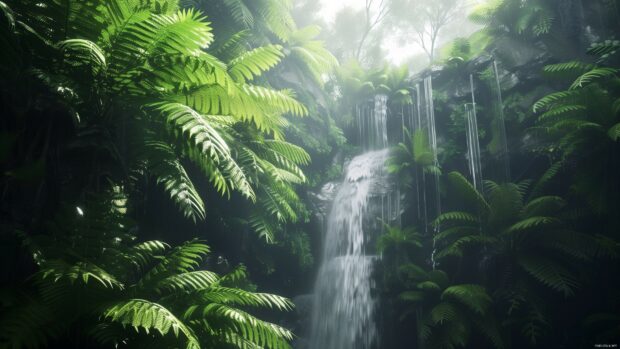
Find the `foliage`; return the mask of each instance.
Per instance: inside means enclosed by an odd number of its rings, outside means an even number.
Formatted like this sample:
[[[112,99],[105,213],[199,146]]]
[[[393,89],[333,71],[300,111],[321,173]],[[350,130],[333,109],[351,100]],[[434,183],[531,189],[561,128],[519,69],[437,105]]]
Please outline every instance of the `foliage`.
[[[2,342],[9,347],[41,347],[50,341],[59,340],[63,332],[78,327],[87,340],[102,345],[118,345],[137,346],[158,342],[163,345],[196,348],[229,345],[240,348],[254,347],[287,348],[293,334],[278,326],[258,319],[242,309],[250,307],[290,310],[293,305],[287,299],[270,294],[250,292],[236,287],[238,280],[246,277],[245,267],[241,266],[235,271],[222,277],[204,268],[210,248],[199,240],[191,241],[173,248],[160,241],[146,241],[137,243],[131,232],[131,221],[112,204],[116,196],[95,199],[83,209],[83,215],[75,212],[73,207],[68,207],[54,222],[50,222],[52,235],[39,235],[25,240],[40,269],[30,282],[34,289],[27,302],[6,305],[2,322]],[[13,317],[15,313],[32,315]],[[30,333],[40,333],[31,338]]]

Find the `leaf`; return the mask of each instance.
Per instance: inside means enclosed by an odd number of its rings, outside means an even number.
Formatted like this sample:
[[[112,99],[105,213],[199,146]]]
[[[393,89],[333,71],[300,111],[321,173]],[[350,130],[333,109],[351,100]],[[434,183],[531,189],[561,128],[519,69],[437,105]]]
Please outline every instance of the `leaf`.
[[[157,183],[162,185],[171,198],[178,206],[185,217],[193,220],[194,222],[205,219],[205,208],[204,203],[194,186],[192,182],[171,146],[163,142],[151,141],[146,140],[144,144],[144,148],[145,156],[150,160],[147,167],[149,172],[157,178]]]
[[[514,224],[507,229],[507,232],[515,232],[524,231],[535,228],[539,228],[544,226],[557,225],[560,221],[556,218],[552,217],[540,216],[534,216],[532,217],[526,218]]]
[[[216,273],[204,270],[194,271],[181,274],[173,275],[162,280],[157,284],[156,289],[159,292],[167,291],[171,293],[184,292],[190,292],[205,289],[219,282],[219,278]]]
[[[457,317],[457,311],[453,305],[446,302],[442,302],[432,308],[430,312],[431,318],[434,324],[442,324],[446,322],[454,321]]]
[[[479,314],[484,314],[491,304],[492,300],[490,296],[486,292],[485,288],[479,285],[469,284],[463,284],[461,285],[456,285],[446,288],[441,295],[441,299],[444,300],[452,299],[468,307]]]
[[[108,308],[104,312],[104,316],[111,321],[119,323],[123,325],[130,325],[136,329],[143,328],[148,332],[154,329],[164,335],[172,331],[177,338],[181,332],[186,339],[186,349],[200,349],[199,340],[195,336],[191,329],[171,312],[160,304],[141,299],[131,299],[126,301],[122,301]]]
[[[256,48],[237,57],[229,63],[229,72],[235,81],[243,83],[261,75],[278,64],[283,56],[281,45],[269,45]]]
[[[463,204],[474,209],[481,209],[485,213],[489,212],[490,206],[483,197],[463,175],[458,172],[452,172],[448,174],[448,179],[453,188],[456,195],[463,200]]]
[[[565,201],[561,197],[555,196],[543,196],[532,200],[525,205],[522,210],[524,217],[539,216],[549,216],[557,213],[561,208],[565,206]]]
[[[575,277],[567,270],[556,262],[544,257],[530,256],[519,256],[518,261],[519,265],[527,272],[543,284],[559,292],[563,293],[566,298],[574,294],[574,290],[579,286],[579,283]]]
[[[610,138],[614,141],[618,141],[620,138],[620,123],[617,123],[608,130],[608,134]]]
[[[616,76],[616,75],[620,70],[614,68],[604,67],[599,67],[601,68],[596,68],[584,74],[577,78],[571,86],[569,90],[574,90],[580,88],[597,80],[612,76]]]

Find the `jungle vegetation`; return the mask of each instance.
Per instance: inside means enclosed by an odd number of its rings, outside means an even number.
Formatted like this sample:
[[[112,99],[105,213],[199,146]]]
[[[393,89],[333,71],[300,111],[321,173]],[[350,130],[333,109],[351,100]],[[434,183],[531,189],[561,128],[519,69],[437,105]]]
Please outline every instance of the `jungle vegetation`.
[[[294,325],[293,296],[310,291],[320,252],[321,228],[312,194],[324,183],[341,177],[344,158],[363,152],[354,123],[355,106],[378,94],[388,95],[388,133],[393,149],[387,165],[403,192],[402,226],[385,226],[374,247],[383,257],[375,273],[381,308],[381,348],[590,348],[597,344],[620,344],[620,108],[620,4],[615,0],[491,0],[475,8],[468,18],[481,27],[473,34],[439,46],[434,36],[427,52],[432,68],[390,65],[382,61],[377,35],[392,28],[407,1],[386,1],[379,21],[367,13],[367,32],[342,40],[299,18],[299,8],[290,0],[0,0],[0,243],[0,348],[289,348],[304,331]],[[481,97],[496,101],[492,61],[499,65],[504,103],[479,107],[483,188],[475,188],[467,173],[464,110],[469,97],[457,88],[469,84],[470,73]],[[414,104],[416,83],[433,75],[440,146],[437,165],[424,132],[402,128],[405,110]],[[442,209],[426,222],[416,214],[414,179],[421,173],[438,176]],[[511,175],[503,173],[496,108],[505,113]],[[419,18],[453,15],[423,2]],[[346,25],[343,11],[333,28]]]

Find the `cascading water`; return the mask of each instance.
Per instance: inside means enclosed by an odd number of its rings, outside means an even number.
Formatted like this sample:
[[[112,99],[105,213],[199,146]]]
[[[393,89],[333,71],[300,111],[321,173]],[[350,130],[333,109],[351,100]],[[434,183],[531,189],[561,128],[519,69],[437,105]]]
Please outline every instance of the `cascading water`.
[[[400,193],[394,191],[384,167],[388,156],[386,122],[386,96],[379,95],[374,98],[374,110],[367,124],[369,133],[374,141],[370,146],[382,150],[374,150],[355,157],[348,165],[344,180],[335,196],[327,222],[323,253],[323,262],[319,271],[315,287],[310,344],[310,349],[369,349],[376,343],[378,334],[374,316],[377,303],[372,294],[373,282],[371,275],[374,262],[378,257],[366,253],[367,246],[372,237],[372,233],[378,230],[378,218],[382,218],[386,223],[399,222],[400,212]]]
[[[355,106],[356,119],[360,143],[365,150],[374,149],[382,149],[388,147],[387,128],[387,95],[379,94],[374,96],[373,100],[363,104]]]
[[[470,75],[471,98],[472,100],[471,104],[465,104],[466,115],[467,119],[467,137],[468,157],[469,167],[473,185],[475,189],[480,190],[482,189],[482,176],[479,141],[476,107],[475,94],[473,75]]]
[[[508,148],[506,131],[502,96],[501,87],[498,68],[497,62],[495,59],[493,62],[493,68],[495,79],[497,103],[497,125],[499,133],[499,137],[501,149],[501,160],[504,166],[504,171],[505,181],[508,182],[511,180],[510,162]]]

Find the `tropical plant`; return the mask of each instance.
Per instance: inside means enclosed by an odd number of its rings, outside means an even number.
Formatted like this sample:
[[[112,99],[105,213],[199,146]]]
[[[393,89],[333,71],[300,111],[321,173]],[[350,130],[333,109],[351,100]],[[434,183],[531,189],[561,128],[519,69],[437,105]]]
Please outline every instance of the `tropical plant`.
[[[492,300],[483,286],[472,284],[451,284],[448,276],[444,271],[438,270],[426,271],[418,266],[411,264],[401,266],[401,271],[406,277],[410,288],[399,295],[399,299],[403,304],[402,317],[405,318],[411,315],[415,315],[419,348],[453,348],[466,346],[473,332],[481,333],[494,348],[503,348],[504,344],[498,325],[491,310]]]
[[[574,230],[561,216],[565,201],[557,196],[526,197],[530,182],[497,184],[491,181],[485,181],[486,195],[475,190],[472,184],[456,171],[448,175],[453,197],[458,198],[461,210],[445,212],[438,216],[434,223],[441,231],[434,237],[438,247],[436,257],[443,266],[452,258],[457,258],[459,264],[472,265],[483,275],[499,275],[499,277],[483,281],[495,291],[494,295],[506,305],[506,315],[510,316],[519,312],[527,314],[520,323],[523,334],[534,343],[543,335],[546,320],[543,314],[544,304],[535,291],[541,285],[568,297],[573,296],[580,285],[578,274],[584,262],[589,262],[596,258],[615,258],[618,253],[616,244],[604,236],[585,234]]]
[[[223,277],[205,269],[209,248],[206,244],[195,240],[173,248],[160,241],[136,242],[131,221],[125,215],[120,194],[106,197],[100,197],[81,207],[69,206],[49,225],[50,234],[24,238],[39,270],[25,286],[31,286],[22,293],[14,291],[12,300],[3,304],[3,316],[0,322],[0,344],[4,347],[18,347],[38,348],[50,343],[74,340],[101,346],[128,347],[151,346],[197,348],[225,347],[248,348],[288,348],[292,335],[288,330],[255,317],[245,310],[251,308],[292,309],[292,303],[284,298],[270,294],[247,291],[237,287],[246,277],[245,267],[241,266]],[[78,334],[77,338],[65,337],[73,331]]]
[[[563,164],[574,162],[577,168],[573,189],[580,195],[585,198],[595,213],[602,214],[615,207],[617,188],[615,181],[600,181],[595,179],[610,173],[619,173],[620,164],[614,155],[619,148],[620,132],[620,102],[618,86],[619,82],[618,53],[620,46],[619,41],[607,41],[592,45],[588,52],[596,61],[592,63],[574,61],[549,65],[544,68],[545,73],[553,77],[573,81],[568,89],[552,93],[542,98],[534,104],[533,111],[539,114],[536,127],[532,128],[533,134],[546,143],[545,151],[555,155]]]
[[[112,173],[152,174],[168,193],[186,217],[196,220],[205,218],[205,206],[185,167],[187,160],[198,167],[220,194],[228,196],[237,191],[250,200],[256,200],[256,180],[250,183],[248,169],[241,167],[239,156],[248,150],[248,144],[231,141],[241,129],[247,128],[250,133],[272,140],[267,150],[272,154],[261,160],[281,185],[290,189],[290,181],[298,182],[304,178],[299,168],[295,167],[296,176],[281,176],[272,171],[290,171],[292,163],[307,163],[308,158],[304,151],[283,141],[281,128],[286,124],[283,114],[306,115],[306,108],[294,99],[293,91],[273,89],[250,82],[280,62],[283,55],[280,46],[269,45],[246,52],[224,63],[205,51],[213,40],[212,30],[201,13],[193,9],[177,10],[173,1],[145,2],[108,1],[100,5],[89,2],[53,2],[44,7],[37,7],[33,1],[11,3],[20,24],[13,35],[19,35],[18,40],[34,40],[39,44],[33,47],[32,69],[40,69],[37,78],[53,91],[63,91],[63,101],[72,111],[78,130],[80,144],[94,144],[93,136],[101,136],[100,129],[115,161]],[[274,153],[285,151],[288,156],[294,147],[295,162]],[[132,135],[131,139],[122,138],[128,134]]]
[[[411,172],[418,169],[428,174],[441,174],[441,169],[436,165],[433,151],[430,146],[426,129],[418,128],[412,134],[409,130],[405,130],[406,138],[406,143],[401,142],[395,149],[388,161],[388,171],[398,175],[405,179],[405,183],[412,184],[406,178],[411,178]]]

